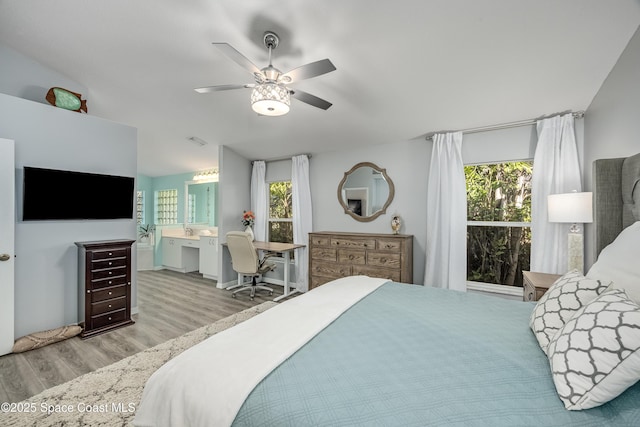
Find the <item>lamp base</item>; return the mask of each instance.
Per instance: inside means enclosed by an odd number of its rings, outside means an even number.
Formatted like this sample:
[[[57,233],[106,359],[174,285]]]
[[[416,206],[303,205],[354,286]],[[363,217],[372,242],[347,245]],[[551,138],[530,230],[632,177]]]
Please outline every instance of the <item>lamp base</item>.
[[[568,233],[568,271],[576,269],[581,273],[583,273],[584,267],[584,254],[583,235],[580,233]]]

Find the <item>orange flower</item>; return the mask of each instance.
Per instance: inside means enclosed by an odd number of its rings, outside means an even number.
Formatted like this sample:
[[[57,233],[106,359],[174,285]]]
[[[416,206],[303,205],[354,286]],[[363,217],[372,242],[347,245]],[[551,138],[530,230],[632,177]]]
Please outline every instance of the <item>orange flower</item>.
[[[255,216],[253,212],[251,211],[243,211],[242,219],[241,223],[245,226],[251,226],[254,224]]]

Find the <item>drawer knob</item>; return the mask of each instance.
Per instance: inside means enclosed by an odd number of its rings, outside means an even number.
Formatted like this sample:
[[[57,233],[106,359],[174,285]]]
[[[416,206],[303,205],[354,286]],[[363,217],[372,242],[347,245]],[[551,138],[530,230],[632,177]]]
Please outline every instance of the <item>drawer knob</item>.
[[[110,304],[109,303],[108,308],[111,308],[113,306]]]
[[[109,284],[112,284],[112,281],[108,281]]]
[[[109,290],[108,295],[112,295],[112,292],[110,291]]]
[[[88,290],[87,289],[87,293],[90,293],[92,291]]]
[[[112,320],[112,317],[109,317],[108,320]]]
[[[109,252],[108,255],[111,256],[112,256],[112,252]]]
[[[109,275],[112,275],[112,273],[113,272],[109,271]]]
[[[109,262],[108,265],[112,265],[112,262]]]

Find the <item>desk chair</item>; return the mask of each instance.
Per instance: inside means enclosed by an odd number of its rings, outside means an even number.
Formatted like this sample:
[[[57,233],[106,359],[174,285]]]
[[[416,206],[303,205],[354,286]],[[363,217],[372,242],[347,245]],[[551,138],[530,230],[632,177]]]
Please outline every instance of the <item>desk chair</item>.
[[[237,231],[232,231],[226,234],[226,238],[227,246],[231,255],[233,270],[242,275],[252,276],[252,283],[233,292],[231,296],[235,298],[237,293],[250,289],[250,300],[254,299],[256,289],[269,290],[269,295],[273,295],[273,289],[268,287],[257,284],[257,278],[266,272],[274,270],[276,265],[265,261],[272,255],[266,255],[261,259],[259,259],[257,251],[253,245],[252,238],[249,233]]]

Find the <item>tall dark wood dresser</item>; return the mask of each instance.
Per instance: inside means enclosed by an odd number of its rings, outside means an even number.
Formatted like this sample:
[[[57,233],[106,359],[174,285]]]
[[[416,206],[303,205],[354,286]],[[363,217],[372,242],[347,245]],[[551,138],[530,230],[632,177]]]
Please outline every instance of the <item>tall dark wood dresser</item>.
[[[78,318],[83,330],[80,334],[81,338],[86,338],[134,323],[131,317],[131,287],[132,245],[135,240],[108,240],[104,241],[95,241],[77,242],[79,259],[78,258],[79,273]]]

